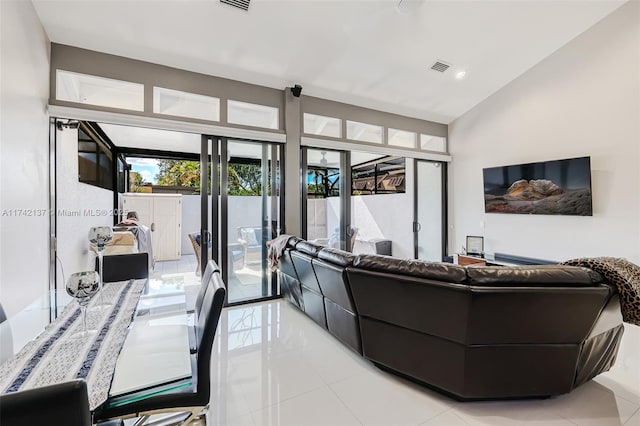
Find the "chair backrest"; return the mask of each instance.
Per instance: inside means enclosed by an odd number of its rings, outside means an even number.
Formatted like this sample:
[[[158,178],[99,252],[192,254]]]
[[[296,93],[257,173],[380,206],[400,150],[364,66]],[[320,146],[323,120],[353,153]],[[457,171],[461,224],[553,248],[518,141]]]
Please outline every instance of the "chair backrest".
[[[103,261],[103,282],[114,282],[132,279],[144,279],[149,277],[149,254],[144,252],[142,253],[136,253],[117,255],[104,256]],[[99,271],[99,263],[97,257],[95,263],[95,270]]]
[[[195,312],[200,313],[202,305],[211,277],[214,272],[220,272],[220,269],[214,260],[210,260],[207,264],[206,268],[201,280],[201,285],[196,298],[195,305]]]
[[[276,238],[277,235],[272,231],[275,229],[270,226],[264,227],[256,226],[258,227],[237,227],[237,235],[238,239],[245,242],[250,246],[262,245],[263,237],[269,240]]]
[[[87,387],[85,380],[75,380],[69,382],[7,394],[0,395],[0,425],[7,426],[39,425],[56,426],[92,426],[92,421],[89,406]]]
[[[198,233],[190,233],[189,232],[188,237],[194,249],[195,254],[199,257],[197,258],[200,259],[200,250],[201,246],[199,240],[200,242],[200,234]]]
[[[237,233],[238,239],[243,241],[250,246],[260,245],[262,241],[262,227],[237,227]]]
[[[196,310],[196,337],[198,381],[197,386],[198,393],[202,392],[207,394],[210,390],[210,365],[214,339],[225,298],[226,292],[226,287],[222,279],[219,271],[213,272],[207,282],[207,287],[199,310]]]

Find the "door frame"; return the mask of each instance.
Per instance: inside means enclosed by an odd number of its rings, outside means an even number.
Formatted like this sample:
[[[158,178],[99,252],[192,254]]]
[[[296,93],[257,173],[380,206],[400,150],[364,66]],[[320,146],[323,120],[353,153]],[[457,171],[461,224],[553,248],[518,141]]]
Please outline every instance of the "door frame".
[[[308,222],[307,216],[308,212],[307,201],[308,203],[308,150],[322,151],[338,153],[340,157],[339,164],[339,194],[340,199],[339,220],[340,250],[348,250],[351,236],[350,234],[351,222],[351,167],[350,160],[351,152],[337,149],[320,148],[309,146],[301,146],[301,182],[302,188],[301,219],[301,237],[306,240],[308,236],[307,232]]]
[[[414,250],[414,259],[418,259],[419,245],[419,239],[418,234],[421,228],[418,218],[418,199],[419,195],[418,166],[419,163],[439,163],[441,168],[441,204],[442,212],[441,229],[442,257],[441,262],[448,256],[448,202],[448,163],[443,161],[428,160],[418,159],[414,158],[414,174],[414,203],[413,220]]]
[[[307,239],[307,229],[308,223],[307,216],[308,210],[307,206],[308,194],[307,180],[308,166],[308,150],[335,152],[340,153],[340,195],[341,199],[340,220],[341,249],[346,250],[350,238],[349,231],[351,224],[351,201],[352,195],[351,186],[351,168],[350,159],[351,151],[304,145],[306,146],[301,146],[301,171],[302,201],[301,205],[302,225],[301,235],[303,239]],[[413,221],[411,225],[413,230],[414,259],[418,259],[418,198],[420,189],[418,179],[418,162],[439,163],[441,167],[441,183],[442,187],[441,194],[442,217],[441,224],[442,260],[448,256],[448,163],[443,161],[419,159],[405,156],[407,163],[413,160]]]
[[[228,169],[229,165],[228,144],[232,142],[248,143],[261,146],[261,178],[262,190],[261,211],[262,242],[261,271],[267,271],[268,264],[266,241],[271,240],[264,231],[271,226],[272,231],[279,235],[283,229],[284,207],[284,188],[285,182],[284,169],[284,144],[274,142],[209,135],[202,135],[200,159],[201,165],[201,235],[211,235],[211,240],[219,242],[217,249],[212,253],[212,257],[221,267],[223,281],[229,286],[229,253],[227,249],[229,241]],[[263,272],[262,277],[262,296],[257,298],[230,302],[227,293],[224,306],[234,306],[279,298],[277,274],[271,273],[271,279]],[[210,218],[208,212],[208,195],[204,187],[208,178],[207,174],[209,159],[211,159],[211,193],[212,197]],[[271,212],[267,212],[269,178],[271,179],[272,197],[278,197],[278,203],[271,203]],[[203,244],[201,248],[201,259],[207,259],[207,246]],[[201,266],[203,275],[207,263],[202,261]],[[268,160],[269,150],[271,154],[271,174]],[[209,218],[213,229],[209,230]]]

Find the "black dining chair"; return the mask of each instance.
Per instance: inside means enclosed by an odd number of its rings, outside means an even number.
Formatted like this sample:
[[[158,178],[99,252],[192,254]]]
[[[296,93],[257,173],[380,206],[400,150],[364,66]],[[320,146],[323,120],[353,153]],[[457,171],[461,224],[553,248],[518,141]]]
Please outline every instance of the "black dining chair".
[[[206,292],[209,287],[209,281],[214,273],[220,273],[220,269],[214,260],[210,260],[207,264],[205,271],[202,277],[201,284],[198,290],[194,305],[193,307],[187,306],[188,312],[201,312],[202,305]],[[190,352],[193,354],[197,352],[198,348],[196,332],[196,327],[189,327],[189,336]],[[194,325],[196,324],[192,317],[190,318]],[[195,319],[197,319],[196,315]]]
[[[151,415],[162,413],[187,413],[181,421],[185,423],[201,419],[206,425],[206,419],[203,415],[207,410],[209,402],[211,381],[210,377],[211,369],[210,365],[214,339],[226,294],[226,288],[218,268],[214,261],[210,261],[207,268],[212,271],[202,294],[201,301],[195,311],[195,329],[196,351],[191,354],[192,376],[184,381],[175,382],[156,389],[146,390],[114,398],[95,414],[96,419],[105,419],[139,417],[143,419],[141,425]]]
[[[209,286],[209,282],[213,273],[217,272],[220,273],[220,269],[214,260],[210,260],[207,264],[206,268],[201,280],[201,284],[195,301],[195,307],[194,305],[195,312],[200,312],[206,291]]]
[[[93,425],[89,405],[87,387],[85,380],[74,380],[68,382],[6,394],[0,395],[0,426],[22,426],[27,425],[50,426],[89,426]],[[116,426],[124,424],[120,420],[100,423],[100,426]]]

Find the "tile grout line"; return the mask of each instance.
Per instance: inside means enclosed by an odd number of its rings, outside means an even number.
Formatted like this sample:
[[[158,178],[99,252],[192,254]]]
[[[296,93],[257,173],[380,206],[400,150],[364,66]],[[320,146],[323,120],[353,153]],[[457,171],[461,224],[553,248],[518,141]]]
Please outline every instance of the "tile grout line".
[[[624,425],[627,425],[636,414],[640,414],[640,405],[629,417],[624,423]]]
[[[421,426],[430,421],[441,415],[451,412],[465,424],[468,425],[470,424],[464,419],[456,414],[455,409],[454,407],[450,407],[444,411],[437,414],[417,424]]]
[[[340,402],[355,419],[362,425],[364,425],[364,423],[351,409],[347,404],[346,402],[342,400],[342,399],[331,386],[327,385],[328,389],[329,388],[330,392],[332,392]]]
[[[614,396],[618,397],[628,402],[637,406],[640,408],[640,403],[637,402],[639,401],[632,401],[631,399],[619,394],[615,392],[613,392],[614,394]]]
[[[323,385],[303,392],[298,394],[281,400],[282,401],[275,402],[272,404],[255,409],[250,409],[250,413],[253,415],[256,412],[264,410],[281,404],[285,402],[289,401],[298,397],[303,396],[316,391],[323,388],[324,387],[329,387],[325,384],[323,384]],[[243,397],[244,395],[244,390],[241,385],[241,388],[243,392]]]
[[[453,407],[449,406],[445,406],[447,407],[442,411],[424,420],[419,422],[418,425],[421,425],[443,414],[452,410],[453,410]],[[463,422],[468,423],[463,419],[462,418]]]

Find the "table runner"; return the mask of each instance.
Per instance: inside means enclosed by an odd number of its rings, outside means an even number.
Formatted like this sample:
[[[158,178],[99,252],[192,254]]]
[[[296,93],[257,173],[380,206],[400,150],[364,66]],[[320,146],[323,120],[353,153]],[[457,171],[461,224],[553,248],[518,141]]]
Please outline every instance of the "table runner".
[[[104,300],[111,304],[110,309],[92,310],[92,306],[100,302],[98,295],[91,300],[87,312],[87,328],[99,331],[88,338],[69,338],[75,333],[82,330],[82,318],[78,304],[74,301],[70,302],[56,320],[47,326],[39,336],[27,344],[20,352],[0,366],[0,393],[7,393],[55,384],[79,378],[85,379],[88,385],[90,409],[93,410],[106,401],[111,383],[118,355],[122,346],[147,279],[109,283],[104,285],[103,294]]]

